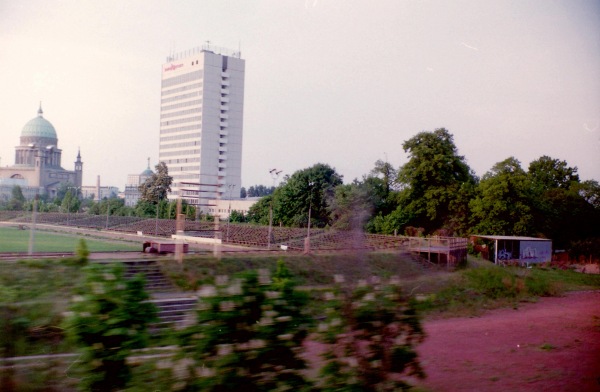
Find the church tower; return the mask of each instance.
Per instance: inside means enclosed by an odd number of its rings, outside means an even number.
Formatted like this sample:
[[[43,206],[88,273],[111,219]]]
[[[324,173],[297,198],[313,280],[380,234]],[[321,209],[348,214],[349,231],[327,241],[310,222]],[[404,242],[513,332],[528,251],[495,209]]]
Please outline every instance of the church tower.
[[[80,150],[78,149],[77,159],[76,159],[74,167],[75,175],[75,186],[77,187],[81,187],[82,185],[83,164],[81,160]]]

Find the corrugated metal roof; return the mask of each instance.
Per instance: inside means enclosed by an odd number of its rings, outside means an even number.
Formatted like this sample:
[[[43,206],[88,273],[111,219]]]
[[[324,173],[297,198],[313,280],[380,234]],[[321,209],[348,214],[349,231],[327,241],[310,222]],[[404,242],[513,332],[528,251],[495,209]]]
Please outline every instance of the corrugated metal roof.
[[[488,239],[495,240],[505,240],[526,241],[553,241],[550,239],[539,238],[533,237],[519,236],[515,236],[493,235],[473,235],[470,237],[475,237]]]

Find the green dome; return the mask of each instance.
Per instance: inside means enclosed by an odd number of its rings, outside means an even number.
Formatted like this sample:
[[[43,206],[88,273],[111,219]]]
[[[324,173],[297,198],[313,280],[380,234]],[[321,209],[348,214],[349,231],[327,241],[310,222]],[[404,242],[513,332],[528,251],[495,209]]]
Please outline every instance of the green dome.
[[[146,169],[139,175],[142,177],[151,177],[154,173],[150,168],[150,158],[148,158],[148,165]]]
[[[56,131],[54,127],[50,122],[43,118],[43,112],[40,105],[40,109],[38,111],[38,116],[26,123],[21,132],[21,137],[36,137],[52,139],[57,139]]]

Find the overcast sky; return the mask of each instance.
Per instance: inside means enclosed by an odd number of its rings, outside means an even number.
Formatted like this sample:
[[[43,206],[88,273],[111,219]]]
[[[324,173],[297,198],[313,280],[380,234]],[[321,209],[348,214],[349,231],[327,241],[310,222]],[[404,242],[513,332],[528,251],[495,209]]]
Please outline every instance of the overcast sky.
[[[526,170],[530,162],[545,154],[578,167],[580,178],[600,180],[600,0],[481,1],[352,1],[348,0],[198,1],[56,1],[0,0],[0,165],[14,165],[14,152],[24,123],[35,117],[41,100],[45,117],[56,127],[64,168],[71,170],[79,147],[84,163],[84,185],[94,185],[99,174],[103,184],[123,188],[128,174],[143,172],[150,156],[152,168],[157,163],[161,66],[169,53],[201,46],[204,42],[241,51],[246,62],[242,186],[273,184],[268,170],[278,168],[286,175],[320,162],[329,164],[349,182],[370,172],[378,158],[398,167],[407,161],[401,143],[420,132],[445,127],[452,133],[460,154],[480,177],[496,163],[514,155]]]

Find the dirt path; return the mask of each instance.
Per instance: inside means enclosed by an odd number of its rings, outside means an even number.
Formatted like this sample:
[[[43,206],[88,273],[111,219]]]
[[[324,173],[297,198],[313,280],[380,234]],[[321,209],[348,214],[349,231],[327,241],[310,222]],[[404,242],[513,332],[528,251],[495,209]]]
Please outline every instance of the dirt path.
[[[508,309],[495,310],[477,318],[460,318],[426,321],[424,325],[428,336],[418,350],[428,378],[418,384],[429,391],[600,391],[600,291],[571,293],[559,298],[542,298],[536,303],[521,304],[518,310]]]

